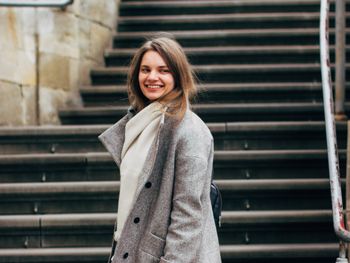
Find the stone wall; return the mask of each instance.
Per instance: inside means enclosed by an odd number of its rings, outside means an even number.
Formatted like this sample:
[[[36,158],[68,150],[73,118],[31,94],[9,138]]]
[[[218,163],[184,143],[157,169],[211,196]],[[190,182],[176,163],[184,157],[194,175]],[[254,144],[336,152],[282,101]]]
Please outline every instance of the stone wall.
[[[0,7],[0,125],[36,125],[59,124],[58,109],[68,106],[81,106],[79,91],[79,87],[90,83],[89,73],[91,68],[103,64],[103,53],[105,48],[111,45],[111,37],[116,25],[116,20],[119,0],[75,0],[73,4],[64,10],[57,8],[18,8]]]

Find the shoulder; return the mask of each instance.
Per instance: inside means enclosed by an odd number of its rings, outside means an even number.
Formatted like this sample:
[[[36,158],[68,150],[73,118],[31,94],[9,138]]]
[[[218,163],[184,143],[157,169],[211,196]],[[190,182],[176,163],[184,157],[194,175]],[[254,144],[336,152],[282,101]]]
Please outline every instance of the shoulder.
[[[187,110],[182,121],[179,124],[179,128],[178,126],[179,131],[182,136],[196,136],[205,137],[208,139],[212,139],[212,136],[210,130],[200,117],[192,111],[191,110]]]
[[[123,131],[128,120],[129,120],[129,116],[127,115],[126,115],[116,123],[114,124],[106,130],[101,134],[99,136],[100,141],[102,139],[107,138],[116,134],[123,132]]]
[[[124,131],[126,123],[135,115],[135,111],[131,105],[128,109],[126,114],[118,121],[111,126],[101,134],[99,135],[99,139],[102,140],[105,138],[107,138],[116,134],[120,134],[120,133],[124,134]]]
[[[187,156],[199,156],[203,154],[206,156],[209,154],[212,149],[213,139],[212,135],[209,129],[205,123],[201,120],[199,116],[190,110],[187,110],[182,120],[178,125],[176,129],[178,149],[183,154]]]

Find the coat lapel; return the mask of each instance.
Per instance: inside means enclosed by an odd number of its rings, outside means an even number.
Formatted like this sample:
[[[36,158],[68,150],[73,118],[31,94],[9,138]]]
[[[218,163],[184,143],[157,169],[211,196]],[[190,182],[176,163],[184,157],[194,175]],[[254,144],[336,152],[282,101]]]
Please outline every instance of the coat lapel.
[[[134,114],[133,110],[129,108],[127,116],[126,115],[115,124],[102,133],[98,138],[102,142],[104,146],[111,155],[113,159],[120,168],[121,160],[121,154],[125,138],[125,126],[127,122],[131,119]]]

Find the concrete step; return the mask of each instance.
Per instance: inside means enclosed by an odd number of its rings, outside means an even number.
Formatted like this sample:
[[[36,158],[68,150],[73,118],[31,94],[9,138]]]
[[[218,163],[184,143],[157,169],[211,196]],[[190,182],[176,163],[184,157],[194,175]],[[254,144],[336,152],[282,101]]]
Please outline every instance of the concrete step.
[[[238,64],[253,64],[259,61],[268,64],[274,63],[278,64],[289,63],[319,63],[320,59],[320,50],[318,45],[294,45],[292,46],[244,46],[209,47],[197,48],[186,48],[185,51],[192,65],[208,64],[207,65],[220,63],[221,64],[230,64],[234,62]],[[125,66],[130,64],[131,58],[136,51],[136,49],[124,49],[110,49],[105,51],[105,56],[106,66]],[[333,63],[335,60],[335,51],[334,46],[330,46],[330,58]],[[350,45],[347,48],[347,62],[350,58]]]
[[[319,63],[283,63],[281,64],[230,64],[222,65],[218,64],[212,65],[198,65],[193,67],[194,70],[198,77],[200,82],[208,84],[211,83],[264,83],[299,82],[321,82],[320,65]],[[91,70],[92,85],[108,85],[125,84],[128,67],[99,67]],[[346,64],[346,72],[350,74],[350,64]],[[350,77],[347,77],[347,81],[349,81]],[[332,68],[335,68],[332,63]]]
[[[339,245],[334,243],[319,244],[312,243],[308,244],[286,244],[248,245],[233,245],[221,246],[221,254],[223,259],[223,263],[229,262],[248,263],[258,262],[259,263],[270,263],[285,262],[290,263],[295,262],[302,263],[331,262],[337,257]]]
[[[290,0],[284,1],[233,1],[221,0],[213,1],[203,0],[201,1],[122,1],[120,7],[120,16],[136,16],[143,15],[147,16],[162,15],[200,14],[220,14],[232,12],[239,13],[262,12],[266,13],[285,12],[314,12],[319,11],[320,7],[319,1],[312,0],[304,1],[294,1]],[[331,10],[334,11],[334,6],[332,2],[331,6]]]
[[[209,30],[203,30],[169,31],[183,47],[206,47],[229,46],[257,46],[294,45],[318,45],[319,41],[319,28],[302,28],[282,28],[260,29],[256,28],[250,29],[231,29]],[[113,48],[138,48],[145,39],[153,35],[158,31],[154,28],[149,31],[141,32],[115,32],[113,39]],[[335,44],[335,30],[331,28],[329,40],[331,44]],[[347,44],[350,40],[350,30],[348,28],[346,32]]]
[[[220,244],[230,245],[237,244],[269,244],[302,243],[335,242],[336,238],[332,228],[332,214],[330,210],[296,210],[294,211],[245,211],[241,212],[233,211],[228,211],[223,213],[223,219],[222,228],[219,229]]]
[[[27,154],[5,155],[0,155],[0,177],[1,183],[20,182],[46,182],[69,181],[92,181],[115,180],[116,178],[117,170],[116,165],[108,153],[99,153],[74,153],[38,154]]]
[[[298,149],[326,149],[325,127],[323,122],[301,122],[236,122],[206,123],[214,137],[214,144],[215,150],[262,150],[273,149],[277,150]],[[0,155],[47,153],[55,154],[60,153],[76,153],[99,152],[105,152],[105,149],[99,141],[97,137],[110,126],[106,125],[98,125],[74,126],[68,125],[64,126],[36,127],[38,126],[19,127],[4,127],[0,128],[0,145],[1,143]],[[346,140],[347,126],[346,122],[337,122],[337,132],[338,146],[341,150],[346,148]]]
[[[320,121],[324,120],[323,104],[316,102],[314,103],[244,103],[210,104],[197,104],[192,106],[193,110],[206,122],[241,122],[264,121]],[[61,124],[70,125],[103,124],[111,124],[116,122],[124,116],[128,106],[108,106],[106,107],[70,108],[60,111]],[[345,102],[345,109],[347,113],[350,108],[350,104]]]
[[[31,248],[72,247],[88,247],[97,246],[95,247],[107,246],[111,244],[111,238],[113,231],[113,227],[116,217],[116,213],[100,213],[86,214],[81,213],[79,214],[61,214],[39,215],[18,215],[0,216],[0,228],[3,233],[0,238],[0,248],[22,248],[20,247]]]
[[[315,150],[259,150],[215,151],[214,160],[214,175],[216,179],[279,179],[302,178],[328,178],[328,172],[327,151],[323,149]],[[0,183],[41,182],[57,182],[82,181],[91,182],[96,181],[119,180],[119,172],[114,162],[108,153],[78,153],[58,154],[24,154],[0,156]],[[345,171],[346,154],[345,150],[340,150],[340,172],[344,177]],[[266,140],[262,137],[261,141]]]
[[[72,248],[69,247],[65,248],[18,248],[12,249],[0,248],[0,263],[51,263],[57,262],[72,263],[103,263],[107,262],[110,251],[110,247],[76,247]]]
[[[103,152],[106,150],[98,140],[97,136],[107,129],[110,126],[104,125],[90,125],[88,126],[37,126],[15,127],[0,127],[0,142],[1,146],[0,153],[2,155],[12,154],[37,153],[72,153],[99,152]]]
[[[66,182],[44,183],[26,183],[0,184],[2,200],[0,202],[1,214],[6,215],[37,214],[75,213],[101,213],[117,211],[117,196],[119,189],[119,182],[102,181],[104,182]]]
[[[338,244],[334,242],[332,243],[290,244],[243,245],[221,245],[220,247],[223,263],[237,262],[238,263],[274,263],[281,262],[292,263],[297,261],[299,263],[329,263],[337,257],[338,253]],[[23,248],[11,249],[0,249],[0,263],[52,263],[56,262],[75,263],[106,263],[110,250],[110,246],[106,247],[86,247],[64,248],[35,248],[27,249]]]
[[[214,172],[214,177],[218,179],[271,179],[324,178],[329,178],[327,156],[327,150],[309,150],[263,150],[256,151],[252,150],[248,151],[215,151]],[[345,170],[346,154],[345,150],[339,150],[340,168],[340,172],[342,176],[345,176]]]
[[[152,30],[156,27],[158,31],[173,31],[192,30],[235,29],[247,29],[282,28],[298,28],[302,27],[307,28],[319,28],[319,12],[280,12],[278,13],[240,13],[218,14],[211,15],[211,14],[182,15],[140,16],[120,17],[118,20],[117,30],[120,32],[139,32]],[[332,11],[330,14],[330,26],[334,28],[334,19],[335,15]],[[347,26],[350,26],[350,21],[347,17]],[[349,17],[350,13],[346,15]]]
[[[284,82],[279,83],[215,83],[198,85],[198,93],[193,102],[198,103],[250,103],[273,102],[322,102],[323,100],[321,83],[315,82],[293,83],[295,82]],[[125,85],[96,85],[94,86],[87,86],[81,87],[80,92],[84,101],[84,107],[99,106],[117,106],[129,104]],[[350,91],[346,93],[346,99],[350,101]],[[350,83],[346,83],[346,90],[350,89]]]
[[[91,214],[61,214],[39,215],[20,215],[0,216],[0,228],[2,232],[0,239],[0,244],[1,248],[38,248],[43,247],[47,248],[54,247],[78,247],[107,246],[110,244],[114,223],[117,217],[117,213],[95,213]],[[321,243],[336,242],[332,227],[332,214],[331,210],[296,210],[294,211],[223,211],[222,216],[222,225],[219,229],[219,239],[221,245],[236,244],[272,244],[295,243]]]
[[[77,213],[107,213],[117,211],[117,198],[120,184],[119,181],[93,181],[89,182],[57,182],[35,183],[6,183],[0,184],[0,214],[5,215],[36,214]],[[304,179],[257,179],[243,180],[235,179],[233,175],[231,180],[215,180],[222,194],[224,210],[263,210],[330,209],[330,193],[329,180],[320,178]]]
[[[286,150],[291,149],[295,150],[310,149],[326,149],[325,127],[323,122],[257,122],[247,123],[234,122],[230,123],[226,123],[226,131],[221,140],[215,127],[210,125],[213,134],[214,134],[215,149],[219,150],[249,150]],[[346,149],[346,136],[347,128],[345,122],[337,122],[337,140],[339,149]]]
[[[223,206],[225,210],[243,211],[246,210],[261,210],[265,211],[274,210],[290,210],[327,209],[331,209],[329,202],[330,195],[329,180],[327,179],[270,179],[258,180],[251,179],[249,180],[228,180],[223,184],[218,184],[223,198]],[[344,187],[346,182],[342,181]]]

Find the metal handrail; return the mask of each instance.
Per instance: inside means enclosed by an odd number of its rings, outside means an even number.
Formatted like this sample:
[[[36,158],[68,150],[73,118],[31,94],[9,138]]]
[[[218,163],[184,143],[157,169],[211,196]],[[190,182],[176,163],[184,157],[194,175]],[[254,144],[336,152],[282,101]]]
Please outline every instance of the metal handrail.
[[[320,25],[320,57],[321,63],[322,83],[326,130],[328,154],[329,174],[330,181],[334,229],[336,234],[341,241],[348,242],[350,241],[350,232],[346,230],[344,221],[343,206],[341,190],[338,153],[336,135],[336,128],[334,116],[334,107],[332,91],[332,86],[329,53],[329,45],[328,41],[329,37],[329,0],[321,0]],[[346,251],[343,242],[340,242],[340,253],[337,262],[348,262],[346,258]]]
[[[0,6],[13,7],[58,7],[62,8],[67,6],[73,3],[74,0],[0,0]]]

